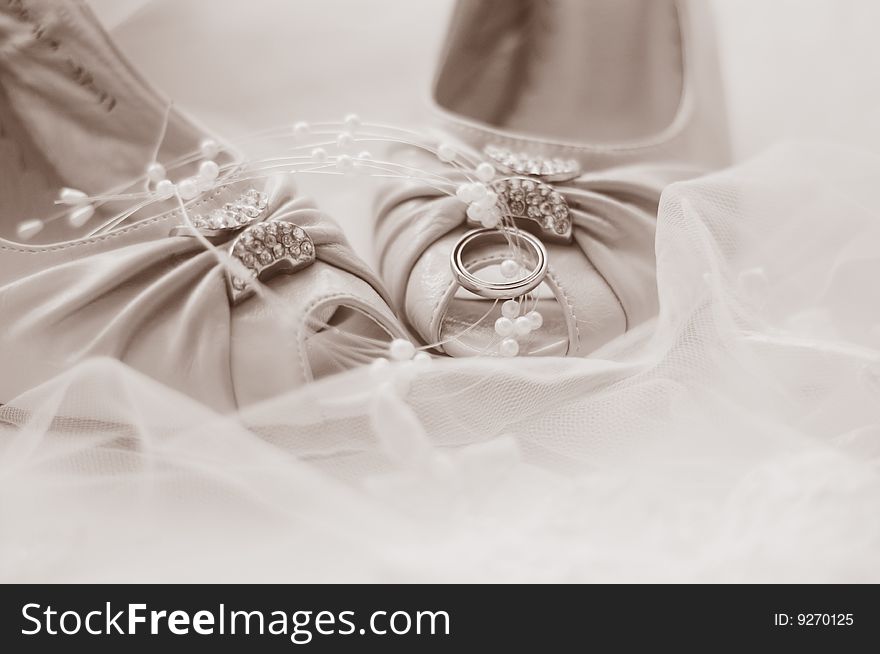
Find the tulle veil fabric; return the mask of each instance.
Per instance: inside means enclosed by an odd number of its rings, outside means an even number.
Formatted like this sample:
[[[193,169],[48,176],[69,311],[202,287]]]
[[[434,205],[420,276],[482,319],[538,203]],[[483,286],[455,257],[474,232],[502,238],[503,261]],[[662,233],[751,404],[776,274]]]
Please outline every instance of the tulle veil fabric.
[[[668,187],[662,196],[656,242],[660,312],[657,318],[585,359],[478,359],[404,363],[340,374],[233,415],[220,415],[108,358],[89,361],[0,407],[0,579],[7,581],[880,581],[880,294],[880,207],[876,193],[880,158],[841,147],[817,144],[780,145],[735,168]]]

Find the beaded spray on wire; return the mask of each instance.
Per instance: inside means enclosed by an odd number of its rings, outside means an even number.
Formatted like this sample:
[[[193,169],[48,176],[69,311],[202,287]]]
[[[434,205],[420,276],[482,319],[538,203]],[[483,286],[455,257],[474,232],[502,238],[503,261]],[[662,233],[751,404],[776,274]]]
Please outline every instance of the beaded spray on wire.
[[[502,277],[514,279],[524,270],[521,248],[509,235],[517,231],[509,210],[489,185],[494,179],[503,180],[491,163],[481,161],[445,142],[435,146],[417,132],[378,123],[365,123],[355,114],[349,114],[342,122],[297,123],[258,132],[237,142],[238,148],[268,140],[274,144],[293,139],[287,155],[247,161],[236,151],[209,138],[202,141],[198,150],[164,163],[157,161],[173,105],[167,104],[160,136],[141,178],[93,197],[78,189],[62,188],[55,203],[65,208],[44,219],[22,221],[16,231],[22,241],[36,236],[49,221],[66,220],[73,229],[82,229],[95,218],[96,209],[109,202],[130,202],[126,209],[89,228],[86,237],[98,236],[122,225],[144,209],[160,201],[175,200],[186,225],[205,248],[211,250],[222,265],[235,275],[247,276],[242,264],[208,241],[194,225],[186,203],[229,181],[263,180],[275,174],[358,175],[387,180],[408,180],[424,184],[440,193],[457,198],[467,205],[466,216],[486,228],[497,228],[505,237],[511,254],[498,265]],[[375,364],[387,363],[386,356],[393,361],[430,360],[428,352],[459,338],[482,323],[498,305],[496,299],[484,315],[460,332],[438,342],[418,346],[407,339],[395,338],[389,343],[350,333],[311,318],[312,334],[330,328],[348,341],[347,351],[332,354],[355,363],[378,359]],[[497,347],[496,353],[510,358],[520,353],[519,339],[542,327],[543,317],[536,309],[537,297],[531,293],[504,301],[494,327],[499,340],[491,342],[482,353],[489,354]],[[396,162],[377,159],[367,150],[354,151],[371,144],[405,146],[426,152],[450,168],[447,175]],[[172,181],[168,173],[199,162],[197,174]],[[267,300],[273,299],[270,288],[256,279],[252,281],[255,293]],[[226,150],[235,155],[229,163],[219,164],[216,159]],[[284,310],[284,302],[276,301],[271,304]],[[143,190],[129,190],[142,184]]]

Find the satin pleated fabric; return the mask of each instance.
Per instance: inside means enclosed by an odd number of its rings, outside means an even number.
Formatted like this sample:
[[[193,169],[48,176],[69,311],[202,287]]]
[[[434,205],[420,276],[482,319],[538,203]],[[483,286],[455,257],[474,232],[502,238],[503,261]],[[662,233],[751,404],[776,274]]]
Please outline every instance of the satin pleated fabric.
[[[386,306],[382,284],[350,249],[339,227],[309,203],[294,196],[292,187],[277,177],[268,183],[268,220],[285,219],[300,225],[314,240],[317,262],[296,274],[276,276],[267,286],[268,298],[253,297],[232,308],[228,302],[224,268],[216,254],[193,237],[167,235],[173,227],[183,223],[179,211],[173,211],[102,236],[51,246],[24,246],[0,241],[0,323],[2,368],[16,373],[2,375],[0,395],[4,401],[87,358],[106,356],[119,360],[212,407],[229,410],[299,386],[310,378],[305,345],[307,317],[327,304],[349,306],[367,312],[392,333],[400,333],[395,319]],[[220,188],[188,209],[193,216],[234,200],[248,187],[243,182]]]

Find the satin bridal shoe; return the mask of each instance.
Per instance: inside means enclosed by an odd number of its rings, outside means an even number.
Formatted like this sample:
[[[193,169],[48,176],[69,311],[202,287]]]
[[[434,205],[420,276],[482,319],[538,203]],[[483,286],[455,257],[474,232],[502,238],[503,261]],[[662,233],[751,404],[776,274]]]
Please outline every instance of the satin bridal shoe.
[[[295,193],[286,180],[252,172],[194,123],[173,109],[128,66],[83,3],[34,0],[5,3],[0,11],[0,364],[0,404],[89,357],[110,356],[221,411],[256,402],[384,352],[388,340],[406,335],[388,306],[382,284],[349,247],[339,227]]]
[[[654,252],[655,221],[664,187],[723,166],[728,159],[725,113],[711,25],[704,3],[679,0],[557,0],[545,3],[503,0],[460,0],[455,9],[431,93],[442,135],[432,145],[436,157],[401,149],[398,160],[460,184],[455,198],[432,184],[396,185],[380,198],[376,234],[381,276],[390,288],[395,308],[422,340],[453,356],[535,354],[584,356],[658,313]]]

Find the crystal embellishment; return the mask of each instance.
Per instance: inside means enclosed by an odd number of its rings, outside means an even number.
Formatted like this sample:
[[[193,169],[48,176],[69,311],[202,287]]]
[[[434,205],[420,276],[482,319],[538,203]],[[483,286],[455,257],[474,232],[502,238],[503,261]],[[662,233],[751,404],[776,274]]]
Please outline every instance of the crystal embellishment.
[[[254,280],[265,281],[278,274],[295,272],[315,262],[315,249],[313,241],[305,231],[294,223],[286,220],[273,220],[249,226],[235,239],[230,249],[230,255],[248,271],[247,277],[241,277],[231,272],[227,271],[227,285],[231,302],[235,304],[254,294]]]
[[[503,215],[515,219],[526,219],[537,223],[542,229],[543,233],[559,240],[570,241],[572,236],[572,222],[570,209],[563,195],[554,190],[550,185],[529,177],[513,177],[493,182],[491,187],[498,197],[497,204]]]
[[[232,242],[227,246],[229,255],[238,263],[237,270],[226,269],[226,283],[229,299],[233,305],[255,294],[255,281],[265,281],[278,274],[293,273],[306,267],[315,261],[315,246],[310,236],[300,227],[294,223],[283,219],[270,220],[267,194],[250,188],[237,199],[211,211],[205,215],[197,215],[192,218],[192,228],[188,225],[176,226],[169,235],[195,237],[194,228],[211,243],[218,246]]]
[[[215,232],[229,230],[236,230],[264,219],[266,213],[268,209],[268,198],[266,194],[253,189],[248,189],[238,200],[224,204],[222,208],[214,209],[206,215],[197,215],[192,220],[193,226],[203,232]]]
[[[581,173],[580,166],[577,161],[572,159],[566,160],[559,158],[546,158],[523,152],[515,152],[499,146],[489,145],[484,150],[484,154],[493,161],[496,167],[509,174],[533,177],[542,181],[549,182],[569,181],[578,177]]]

